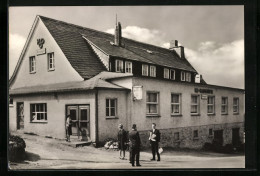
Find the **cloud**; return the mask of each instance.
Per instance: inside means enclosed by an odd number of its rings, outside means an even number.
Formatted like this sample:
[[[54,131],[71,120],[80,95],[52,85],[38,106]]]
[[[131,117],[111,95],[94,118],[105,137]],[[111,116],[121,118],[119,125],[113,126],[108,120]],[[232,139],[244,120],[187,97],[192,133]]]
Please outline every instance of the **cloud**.
[[[198,72],[202,74],[207,83],[212,84],[227,86],[240,88],[244,88],[244,40],[240,39],[242,40],[237,40],[230,43],[221,44],[211,41],[201,42],[197,51],[185,48],[185,55],[190,62],[195,68]]]
[[[10,34],[9,37],[9,79],[12,75],[14,70],[23,48],[23,47],[25,44],[26,39],[22,36],[18,34]]]

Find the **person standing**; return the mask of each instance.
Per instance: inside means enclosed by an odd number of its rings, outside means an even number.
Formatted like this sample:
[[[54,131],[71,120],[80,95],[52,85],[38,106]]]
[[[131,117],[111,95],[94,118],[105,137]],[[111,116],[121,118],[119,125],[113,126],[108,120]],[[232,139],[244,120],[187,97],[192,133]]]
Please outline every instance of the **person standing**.
[[[72,128],[71,130],[72,126],[72,121],[70,115],[67,115],[66,124],[66,131],[67,137],[66,141],[69,142],[70,142],[70,135],[72,135]]]
[[[152,157],[151,161],[155,161],[155,152],[157,155],[157,161],[160,161],[160,155],[158,149],[159,151],[159,147],[158,147],[160,140],[160,132],[157,128],[156,130],[156,124],[154,123],[152,123],[152,130],[150,132],[150,136],[149,138],[151,146],[153,158]]]
[[[118,146],[120,155],[120,159],[125,159],[125,154],[127,139],[127,132],[123,129],[123,125],[121,124],[119,124],[118,129],[119,127],[118,136]],[[123,158],[122,156],[123,154]]]
[[[131,162],[132,166],[135,166],[134,164],[136,159],[136,166],[137,166],[141,166],[139,161],[140,155],[140,146],[141,142],[140,141],[140,137],[136,127],[136,124],[133,124],[132,126],[132,130],[129,134],[129,149],[131,157]]]

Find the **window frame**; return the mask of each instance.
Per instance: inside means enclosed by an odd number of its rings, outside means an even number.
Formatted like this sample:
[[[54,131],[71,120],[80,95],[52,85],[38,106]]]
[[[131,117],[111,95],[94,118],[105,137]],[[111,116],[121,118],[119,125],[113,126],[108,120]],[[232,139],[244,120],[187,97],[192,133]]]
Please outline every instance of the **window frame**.
[[[213,95],[208,95],[207,101],[207,114],[210,115],[214,115],[215,113],[215,96]],[[211,106],[212,106],[213,110],[213,111],[211,114],[208,110],[209,110],[208,107]],[[212,104],[209,104],[209,98],[213,98],[213,100]]]
[[[226,96],[222,96],[221,99],[221,114],[224,115],[228,115],[228,97]],[[224,111],[223,113],[222,110],[223,105],[226,109],[225,113]],[[226,104],[223,104],[222,101],[224,99],[226,99]]]
[[[191,82],[191,73],[187,72],[185,74],[185,81],[187,82]]]
[[[54,71],[55,69],[55,65],[54,52],[49,52],[51,53],[47,53],[47,58],[48,62],[47,60],[48,64],[48,71]],[[52,68],[50,68],[50,60],[52,60]],[[50,55],[52,55],[52,58],[50,58]]]
[[[181,93],[173,93],[175,92],[171,93],[171,116],[178,116],[182,115],[182,111],[181,102],[182,100]],[[178,103],[173,103],[172,100],[172,95],[178,95],[179,101]],[[172,110],[174,105],[179,105],[179,113],[173,113]]]
[[[212,137],[213,135],[213,129],[211,128],[209,128],[209,136]]]
[[[118,118],[118,113],[117,115],[118,111],[118,102],[117,98],[106,98],[105,101],[105,114],[106,118],[109,118],[107,119],[112,118]],[[115,100],[115,108],[114,106],[115,110],[115,114],[113,117],[111,114],[111,100]],[[109,101],[109,106],[107,107],[107,106],[106,103],[108,99]],[[107,109],[108,107],[109,111],[109,115],[107,115]]]
[[[233,100],[233,114],[239,114],[239,108],[240,110],[239,105],[239,97],[234,97]],[[237,111],[234,111],[234,108],[237,107]],[[235,100],[237,100],[237,104],[235,106]]]
[[[174,137],[173,135],[174,139],[175,142],[178,141],[176,142],[180,141],[180,133],[178,132],[174,132]],[[176,137],[177,137],[177,138],[176,139]]]
[[[197,130],[193,130],[193,139],[198,139],[199,137],[199,131]],[[196,133],[196,137],[195,135]]]
[[[164,77],[165,79],[169,79],[170,78],[169,73],[170,73],[170,69],[166,68],[164,68]],[[168,73],[165,72],[168,71]],[[166,75],[167,75],[167,76],[166,77]]]
[[[30,123],[47,123],[48,121],[47,103],[30,103]],[[38,120],[37,117],[38,114],[44,114],[44,119],[42,120],[43,119]],[[37,111],[37,105],[45,105],[42,107],[43,111]],[[33,106],[36,106],[34,107],[35,111],[33,112]],[[33,119],[34,114],[33,113],[36,113],[34,118]]]
[[[180,77],[181,75],[181,81],[185,81],[185,78],[186,76],[184,71],[181,71]]]
[[[190,114],[195,116],[196,115],[200,115],[200,95],[196,94],[191,94],[191,103],[190,110]],[[197,104],[192,103],[192,99],[193,95],[195,97],[196,95],[197,99]],[[196,106],[195,105],[197,106],[197,112],[195,113],[191,112],[192,108],[192,106]]]
[[[34,56],[30,56],[29,59],[29,73],[36,73],[36,57]]]
[[[159,92],[155,91],[147,91],[146,94],[146,116],[159,116],[159,112],[160,114],[159,109],[160,111],[159,99],[160,95],[159,97]],[[149,105],[156,105],[156,111],[158,112],[154,113],[148,113],[147,110],[147,106]],[[155,102],[148,102],[148,94],[156,94],[157,96],[157,101]]]
[[[152,65],[150,65],[150,77],[156,77],[156,66]],[[153,69],[152,70],[152,68],[153,68]],[[155,72],[152,72],[153,71]]]
[[[142,76],[149,76],[149,65],[147,64],[142,64]],[[144,74],[145,68],[147,68],[146,73],[148,74]]]
[[[115,70],[116,72],[123,73],[124,72],[124,61],[123,60],[117,59],[115,60]],[[118,64],[119,66],[122,66],[121,70],[118,70]],[[120,62],[118,63],[118,62]],[[120,64],[119,63],[120,63]]]
[[[169,79],[173,80],[175,80],[175,77],[176,73],[174,69],[170,69],[169,73],[170,71],[170,74]],[[172,78],[172,70],[174,73],[173,79]]]
[[[132,73],[132,62],[130,61],[125,61],[125,73]],[[131,72],[127,71],[127,68],[129,70],[128,66],[130,66]],[[131,65],[128,65],[129,64]]]

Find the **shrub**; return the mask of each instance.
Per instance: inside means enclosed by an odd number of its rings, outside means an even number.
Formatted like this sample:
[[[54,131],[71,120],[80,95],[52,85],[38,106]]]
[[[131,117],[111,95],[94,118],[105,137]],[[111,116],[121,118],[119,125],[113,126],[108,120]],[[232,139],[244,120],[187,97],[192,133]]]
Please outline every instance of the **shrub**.
[[[25,142],[21,137],[17,136],[9,135],[9,144],[8,148],[9,160],[12,161],[21,161],[25,159],[25,150],[26,146]]]

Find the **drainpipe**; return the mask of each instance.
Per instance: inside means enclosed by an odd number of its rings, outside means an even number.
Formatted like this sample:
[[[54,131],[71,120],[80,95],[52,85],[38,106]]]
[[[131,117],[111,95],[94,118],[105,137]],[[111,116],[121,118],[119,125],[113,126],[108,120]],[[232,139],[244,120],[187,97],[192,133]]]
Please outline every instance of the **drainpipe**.
[[[95,144],[96,142],[95,147],[98,147],[99,140],[98,136],[99,138],[98,131],[98,89],[96,89],[95,94]]]

